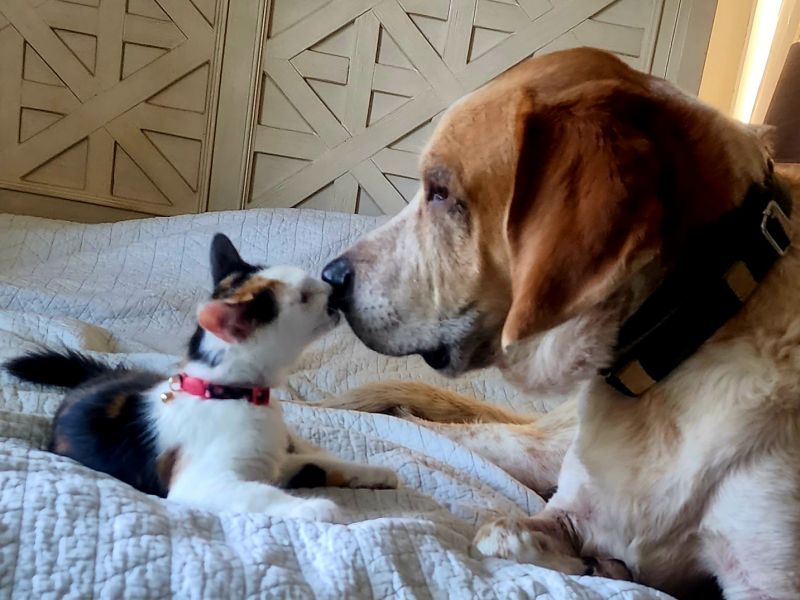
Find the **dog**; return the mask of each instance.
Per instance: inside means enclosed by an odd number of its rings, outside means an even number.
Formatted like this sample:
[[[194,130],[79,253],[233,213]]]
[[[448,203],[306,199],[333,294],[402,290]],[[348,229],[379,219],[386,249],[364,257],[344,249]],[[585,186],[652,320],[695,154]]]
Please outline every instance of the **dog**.
[[[762,131],[731,120],[663,80],[637,71],[605,51],[583,48],[530,58],[454,104],[442,117],[420,159],[421,188],[407,208],[328,264],[322,272],[353,331],[368,347],[387,355],[420,354],[431,367],[451,377],[479,367],[495,366],[527,393],[558,395],[567,401],[544,415],[521,415],[420,383],[373,383],[327,403],[331,406],[394,413],[418,419],[490,459],[541,495],[556,490],[543,511],[523,520],[504,518],[483,525],[473,544],[481,555],[531,563],[575,575],[592,574],[634,580],[680,596],[715,578],[726,599],[799,598],[800,592],[800,254],[791,244],[800,193],[800,169],[774,165]]]

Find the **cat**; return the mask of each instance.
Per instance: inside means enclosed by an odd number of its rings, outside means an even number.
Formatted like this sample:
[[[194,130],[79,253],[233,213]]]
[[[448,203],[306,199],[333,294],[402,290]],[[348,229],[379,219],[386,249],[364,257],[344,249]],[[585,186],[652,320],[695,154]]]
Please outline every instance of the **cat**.
[[[330,286],[296,267],[280,266],[265,268],[246,263],[226,235],[216,234],[211,245],[210,259],[214,290],[210,299],[197,307],[197,327],[189,342],[181,372],[168,378],[160,373],[110,366],[72,350],[34,352],[11,360],[4,366],[12,375],[29,382],[70,388],[55,416],[51,450],[121,480],[142,491],[202,509],[265,513],[272,516],[304,518],[314,520],[337,520],[338,506],[326,498],[296,498],[281,488],[329,486],[347,487],[396,488],[399,483],[393,470],[341,460],[290,433],[283,419],[280,402],[270,395],[270,388],[283,384],[288,370],[308,344],[336,326],[340,314],[329,307]]]

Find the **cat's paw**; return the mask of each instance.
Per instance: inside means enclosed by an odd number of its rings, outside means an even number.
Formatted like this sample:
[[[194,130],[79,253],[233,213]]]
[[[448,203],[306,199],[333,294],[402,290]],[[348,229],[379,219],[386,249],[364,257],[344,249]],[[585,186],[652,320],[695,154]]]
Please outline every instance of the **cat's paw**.
[[[328,499],[322,498],[304,499],[293,506],[288,516],[301,519],[326,522],[337,522],[341,517],[341,512],[339,506],[334,502]]]
[[[382,489],[397,489],[399,486],[399,481],[395,472],[387,467],[366,467],[351,479],[348,487],[355,488]]]

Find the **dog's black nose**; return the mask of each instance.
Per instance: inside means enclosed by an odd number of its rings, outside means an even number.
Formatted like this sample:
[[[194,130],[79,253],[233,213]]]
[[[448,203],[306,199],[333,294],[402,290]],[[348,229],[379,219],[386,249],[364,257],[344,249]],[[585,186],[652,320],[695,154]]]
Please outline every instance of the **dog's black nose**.
[[[338,309],[344,309],[344,302],[349,295],[352,287],[354,276],[354,272],[352,264],[348,258],[342,256],[335,259],[326,265],[322,272],[322,279],[327,283],[332,286],[333,290],[331,296],[330,305]]]
[[[343,291],[352,286],[353,272],[352,264],[348,258],[342,256],[335,259],[326,265],[322,272],[322,279],[338,291]]]

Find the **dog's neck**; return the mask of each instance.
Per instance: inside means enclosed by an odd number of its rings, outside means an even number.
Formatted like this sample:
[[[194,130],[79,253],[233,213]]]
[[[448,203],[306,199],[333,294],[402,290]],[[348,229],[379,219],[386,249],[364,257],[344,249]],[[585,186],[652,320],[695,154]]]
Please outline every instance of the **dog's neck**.
[[[787,188],[792,198],[793,208],[791,219],[792,228],[795,233],[793,240],[794,244],[787,253],[773,268],[739,313],[730,320],[711,338],[710,342],[720,342],[752,335],[754,331],[768,331],[786,334],[797,327],[800,302],[800,242],[797,237],[800,232],[800,176],[800,164],[787,168],[778,168],[777,173]]]
[[[506,355],[502,367],[507,377],[524,391],[536,394],[549,393],[572,395],[579,384],[597,378],[597,371],[613,364],[620,327],[663,282],[668,269],[657,261],[631,279],[623,289],[600,305],[554,328],[516,344]],[[788,272],[797,274],[793,277],[800,283],[800,264],[795,269],[797,249],[792,249],[787,256],[779,260],[748,300],[743,309],[719,329],[708,341],[730,338],[738,328],[747,330],[741,324],[743,320],[751,317],[760,320],[762,326],[770,317],[760,313],[759,306],[768,305],[767,313],[782,312],[784,318],[775,320],[787,324],[793,320],[800,297],[796,299],[793,309],[790,301],[779,308],[780,298],[796,286]],[[794,201],[800,198],[800,166],[798,176],[788,180],[783,178]],[[794,230],[798,232],[798,209],[792,210]]]
[[[685,360],[692,355],[720,328],[737,314],[791,245],[791,228],[788,217],[792,212],[792,201],[781,182],[770,172],[763,182],[753,183],[737,207],[698,231],[693,238],[686,241],[673,267],[656,289],[633,314],[624,320],[617,337],[614,362],[604,373],[607,383],[626,395],[634,397],[641,395],[666,377]]]

